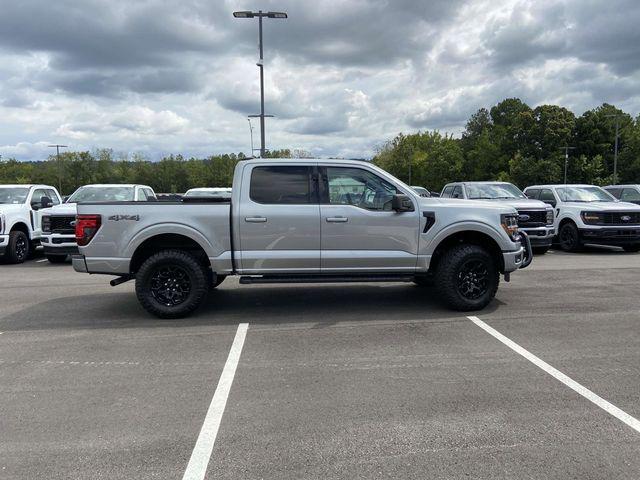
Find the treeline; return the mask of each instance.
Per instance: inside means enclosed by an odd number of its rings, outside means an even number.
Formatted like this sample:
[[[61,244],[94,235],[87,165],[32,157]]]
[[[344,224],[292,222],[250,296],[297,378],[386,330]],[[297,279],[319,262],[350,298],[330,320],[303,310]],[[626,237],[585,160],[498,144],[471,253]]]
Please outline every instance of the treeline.
[[[191,158],[187,159],[180,155],[171,155],[153,163],[139,154],[135,154],[130,158],[116,158],[112,150],[101,149],[94,152],[62,152],[59,159],[53,154],[47,161],[21,162],[11,159],[0,163],[0,184],[15,183],[44,183],[60,188],[62,194],[70,194],[80,186],[93,183],[135,183],[149,185],[157,192],[170,193],[180,193],[194,187],[213,186],[223,187],[231,186],[235,165],[246,156],[242,153],[211,156],[204,159]],[[305,156],[307,151],[271,150],[267,156],[274,158]]]
[[[634,120],[630,115],[611,105],[604,104],[579,116],[565,108],[554,105],[541,105],[533,109],[517,98],[503,100],[490,109],[482,108],[470,117],[460,140],[436,131],[422,132],[408,135],[400,134],[380,148],[372,161],[408,183],[411,170],[411,184],[438,191],[448,182],[467,180],[500,180],[513,182],[521,187],[537,183],[558,183],[564,181],[565,146],[570,147],[567,177],[569,183],[613,184],[616,120],[619,126],[618,151],[618,183],[640,183],[640,116]]]

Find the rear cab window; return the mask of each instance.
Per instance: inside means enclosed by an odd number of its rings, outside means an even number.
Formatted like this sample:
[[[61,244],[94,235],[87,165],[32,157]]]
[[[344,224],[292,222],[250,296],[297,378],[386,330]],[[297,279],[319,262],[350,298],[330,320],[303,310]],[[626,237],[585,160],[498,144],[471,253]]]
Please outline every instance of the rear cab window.
[[[262,204],[304,204],[317,203],[317,197],[312,194],[311,179],[313,166],[293,166],[257,166],[252,169],[251,175],[249,196],[252,201]]]

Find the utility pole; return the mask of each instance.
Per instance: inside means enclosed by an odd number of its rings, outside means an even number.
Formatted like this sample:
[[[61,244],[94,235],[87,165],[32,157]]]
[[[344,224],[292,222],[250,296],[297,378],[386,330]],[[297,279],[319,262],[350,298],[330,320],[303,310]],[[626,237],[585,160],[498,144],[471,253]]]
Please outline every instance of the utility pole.
[[[66,148],[68,147],[66,145],[56,144],[53,145],[49,145],[49,148],[56,148],[56,156],[58,167],[58,190],[61,195],[62,195],[62,190],[61,186],[62,178],[61,171],[60,152],[60,148]]]
[[[564,147],[559,147],[560,149],[565,151],[565,155],[564,174],[564,183],[566,186],[567,182],[567,171],[568,167],[569,151],[574,149],[577,147],[566,146],[562,146]]]
[[[257,17],[259,22],[259,60],[257,64],[260,71],[260,99],[261,113],[258,115],[252,115],[252,117],[260,117],[261,137],[260,157],[264,157],[266,152],[265,143],[265,117],[269,117],[273,115],[265,115],[264,108],[264,86],[263,53],[263,30],[262,25],[263,21],[263,17],[275,19],[285,19],[289,17],[286,12],[264,12],[261,10],[257,12],[247,11],[237,11],[232,13],[235,18],[253,18]]]
[[[605,116],[608,118],[615,118],[615,137],[614,158],[614,162],[613,183],[615,185],[617,185],[617,169],[619,137],[619,121],[623,114],[611,114]]]

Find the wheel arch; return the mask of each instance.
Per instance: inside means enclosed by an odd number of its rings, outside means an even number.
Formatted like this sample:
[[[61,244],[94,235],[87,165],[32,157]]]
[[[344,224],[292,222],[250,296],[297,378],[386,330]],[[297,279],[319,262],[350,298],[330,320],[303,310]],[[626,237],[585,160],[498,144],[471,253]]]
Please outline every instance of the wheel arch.
[[[173,249],[186,251],[192,254],[199,262],[207,267],[210,267],[210,261],[206,250],[198,241],[182,233],[162,233],[148,237],[137,245],[132,255],[129,267],[130,273],[135,273],[146,259],[162,250]]]
[[[440,240],[433,252],[429,266],[429,271],[433,273],[437,267],[444,253],[455,245],[466,244],[471,244],[480,246],[488,251],[498,266],[500,272],[504,272],[504,259],[502,255],[502,250],[495,238],[483,231],[474,229],[467,229],[454,232]]]

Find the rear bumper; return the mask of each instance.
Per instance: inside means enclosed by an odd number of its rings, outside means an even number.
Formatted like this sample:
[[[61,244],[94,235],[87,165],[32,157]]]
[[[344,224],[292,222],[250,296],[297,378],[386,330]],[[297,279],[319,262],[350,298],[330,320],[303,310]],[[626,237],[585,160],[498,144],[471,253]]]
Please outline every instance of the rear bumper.
[[[519,229],[528,235],[531,245],[535,247],[544,246],[551,246],[553,239],[555,235],[555,229],[551,225],[546,227],[526,228]]]
[[[84,273],[88,273],[88,271],[84,256],[80,255],[73,255],[72,258],[72,265],[75,271],[77,272]]]
[[[621,246],[635,244],[640,244],[640,227],[630,228],[620,228],[612,227],[608,228],[595,228],[579,229],[580,239],[582,243],[591,243],[603,245]]]

